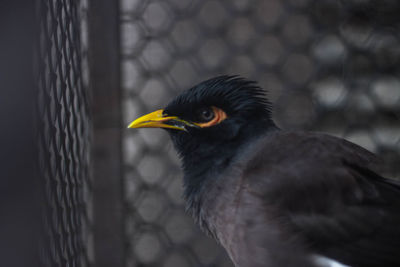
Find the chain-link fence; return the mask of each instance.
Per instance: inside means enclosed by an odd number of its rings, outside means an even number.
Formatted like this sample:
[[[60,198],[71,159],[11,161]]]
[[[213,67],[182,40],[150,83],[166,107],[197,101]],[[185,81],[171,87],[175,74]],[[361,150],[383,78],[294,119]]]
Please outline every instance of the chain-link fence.
[[[260,85],[268,90],[270,100],[275,104],[274,117],[278,124],[285,129],[302,129],[323,131],[345,138],[381,155],[387,163],[386,173],[393,177],[400,177],[400,24],[398,17],[400,2],[387,0],[381,1],[260,0],[256,1],[192,0],[161,0],[147,1],[121,0],[121,36],[123,108],[125,124],[142,114],[163,107],[174,95],[204,79],[221,74],[239,74],[258,81]],[[178,160],[165,132],[157,130],[126,131],[123,138],[124,162],[124,198],[126,202],[126,241],[129,245],[126,266],[231,266],[223,252],[214,242],[203,235],[185,214],[181,197],[181,175],[178,165]]]
[[[36,4],[39,26],[37,68],[39,72],[37,108],[38,150],[39,177],[44,185],[43,191],[45,195],[43,202],[46,206],[44,212],[44,237],[41,256],[42,266],[88,266],[88,239],[90,222],[88,213],[90,192],[89,167],[89,125],[87,92],[83,85],[81,63],[81,30],[80,26],[82,17],[79,12],[80,6],[78,1],[62,0],[37,0]]]

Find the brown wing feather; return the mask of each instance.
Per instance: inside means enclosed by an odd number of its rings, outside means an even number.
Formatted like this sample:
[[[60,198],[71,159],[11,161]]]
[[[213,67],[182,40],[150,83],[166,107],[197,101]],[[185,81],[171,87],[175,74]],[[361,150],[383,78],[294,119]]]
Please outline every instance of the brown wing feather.
[[[279,133],[268,137],[248,161],[247,167],[243,175],[247,182],[246,190],[253,196],[259,198],[264,206],[274,210],[281,217],[286,228],[291,232],[298,234],[312,252],[318,253],[353,266],[400,266],[400,187],[397,182],[381,177],[373,171],[378,165],[376,158],[369,152],[353,144],[340,139],[320,134],[296,133]],[[266,228],[270,222],[266,221]]]

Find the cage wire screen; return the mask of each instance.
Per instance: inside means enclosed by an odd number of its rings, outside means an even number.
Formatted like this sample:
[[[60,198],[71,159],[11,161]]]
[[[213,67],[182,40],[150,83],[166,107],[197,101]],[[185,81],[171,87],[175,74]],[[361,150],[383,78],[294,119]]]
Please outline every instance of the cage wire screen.
[[[398,1],[352,1],[270,0],[248,1],[159,0],[149,1],[121,0],[121,35],[123,106],[125,124],[142,114],[162,107],[176,94],[205,79],[221,74],[238,74],[255,80],[268,91],[269,98],[274,104],[274,118],[282,128],[324,131],[345,138],[381,155],[388,164],[385,173],[394,177],[400,177],[400,28],[396,12],[400,10]],[[177,157],[165,132],[154,129],[146,130],[126,131],[123,138],[125,199],[127,208],[126,223],[126,241],[129,246],[126,266],[166,266],[170,267],[205,266],[232,266],[222,250],[211,240],[203,235],[185,214],[181,197],[181,175]]]
[[[80,5],[78,1],[63,0],[36,0],[38,18],[40,22],[40,39],[38,61],[39,76],[38,93],[38,128],[39,170],[44,186],[46,208],[45,213],[45,238],[41,258],[42,266],[88,266],[88,248],[89,218],[88,214],[89,196],[89,177],[88,173],[89,145],[89,124],[87,100],[87,93],[82,81],[80,24],[82,17],[79,12]]]

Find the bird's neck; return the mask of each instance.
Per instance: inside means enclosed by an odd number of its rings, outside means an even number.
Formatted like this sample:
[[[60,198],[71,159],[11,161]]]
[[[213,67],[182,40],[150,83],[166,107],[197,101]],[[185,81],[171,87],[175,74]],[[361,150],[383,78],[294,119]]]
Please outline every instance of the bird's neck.
[[[203,145],[200,153],[193,151],[190,157],[183,160],[184,180],[184,195],[187,213],[188,212],[204,232],[215,238],[213,230],[209,227],[207,212],[203,205],[206,199],[208,199],[208,193],[215,187],[215,183],[220,180],[226,170],[235,159],[235,153],[239,148],[233,144],[224,146],[220,145],[216,147],[206,147]]]
[[[208,233],[207,224],[202,218],[202,207],[203,201],[207,194],[221,178],[226,170],[233,164],[247,147],[256,140],[268,133],[279,129],[274,126],[265,130],[261,129],[250,129],[253,131],[245,131],[252,134],[249,136],[240,135],[236,138],[232,140],[207,144],[203,143],[198,146],[194,144],[185,152],[182,162],[184,173],[184,195],[186,202],[186,207],[188,211],[206,232]]]

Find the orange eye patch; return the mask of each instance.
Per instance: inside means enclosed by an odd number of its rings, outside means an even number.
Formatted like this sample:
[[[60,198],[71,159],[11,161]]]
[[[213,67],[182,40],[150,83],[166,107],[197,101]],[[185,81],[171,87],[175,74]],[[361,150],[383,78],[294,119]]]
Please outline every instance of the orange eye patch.
[[[227,118],[227,116],[225,112],[223,110],[213,106],[211,108],[214,114],[214,118],[211,120],[207,122],[201,123],[196,123],[196,125],[202,128],[213,126],[218,124]]]

